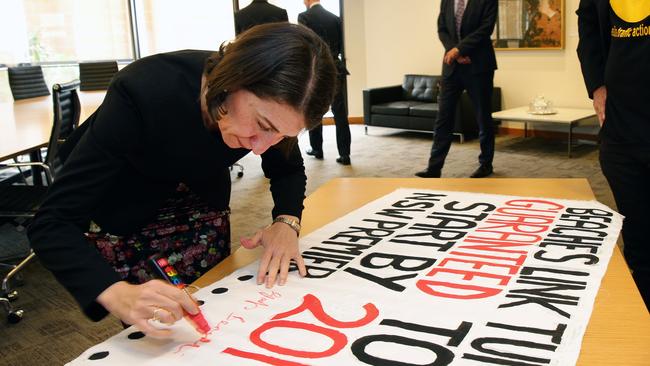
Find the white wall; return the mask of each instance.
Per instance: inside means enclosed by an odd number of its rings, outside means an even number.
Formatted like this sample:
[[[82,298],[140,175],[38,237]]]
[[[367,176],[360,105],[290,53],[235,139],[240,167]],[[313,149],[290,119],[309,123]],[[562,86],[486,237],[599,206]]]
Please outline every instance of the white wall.
[[[348,78],[348,99],[349,115],[354,117],[363,116],[363,109],[362,90],[367,87],[367,66],[365,20],[365,1],[359,0],[347,0],[344,4],[345,47],[347,67],[351,74]]]
[[[345,4],[346,50],[348,54],[348,65],[352,74],[348,79],[349,87],[350,116],[363,116],[362,91],[366,87],[400,84],[404,73],[440,74],[444,50],[437,36],[436,25],[441,0],[347,0]],[[565,50],[531,51],[497,51],[498,69],[495,74],[495,85],[502,87],[504,109],[524,105],[538,94],[543,94],[557,106],[591,108],[591,101],[587,98],[575,50],[577,45],[577,17],[575,13],[579,0],[565,0]],[[365,51],[365,59],[361,56]]]
[[[543,94],[558,106],[591,108],[591,102],[588,98],[582,77],[579,63],[576,52],[578,40],[577,18],[575,11],[578,6],[579,0],[566,0],[564,9],[565,19],[565,48],[561,50],[537,51],[497,51],[497,59],[499,68],[495,75],[495,84],[502,86],[504,95],[505,108],[509,108],[527,104],[536,94]]]

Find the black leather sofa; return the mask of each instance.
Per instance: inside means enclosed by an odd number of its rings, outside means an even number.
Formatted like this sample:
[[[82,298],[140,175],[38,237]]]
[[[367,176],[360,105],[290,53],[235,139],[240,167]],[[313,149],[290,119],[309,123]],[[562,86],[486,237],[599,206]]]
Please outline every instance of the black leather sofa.
[[[367,134],[369,126],[387,127],[432,133],[438,110],[438,97],[440,76],[407,74],[404,78],[402,85],[365,89],[363,95],[365,134]],[[459,136],[461,144],[466,139],[471,139],[478,136],[478,128],[473,107],[466,92],[464,92],[459,101],[456,112],[454,134]],[[492,112],[501,110],[501,88],[495,87],[493,92],[492,105]]]

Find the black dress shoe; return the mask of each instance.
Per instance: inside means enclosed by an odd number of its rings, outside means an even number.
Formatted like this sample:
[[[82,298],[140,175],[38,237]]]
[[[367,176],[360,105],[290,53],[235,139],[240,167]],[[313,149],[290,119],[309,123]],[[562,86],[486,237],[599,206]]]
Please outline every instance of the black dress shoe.
[[[470,178],[481,178],[486,177],[492,174],[493,173],[493,169],[492,165],[482,164],[470,175]]]
[[[311,149],[311,148],[306,151],[307,156],[308,155],[313,156],[317,159],[322,159],[324,158],[323,151],[321,150]]]
[[[428,169],[415,173],[415,176],[423,178],[440,178],[441,176],[441,171],[439,170],[431,170]]]
[[[351,164],[350,157],[348,156],[341,156],[335,160],[337,161],[336,162],[343,165],[349,165]]]

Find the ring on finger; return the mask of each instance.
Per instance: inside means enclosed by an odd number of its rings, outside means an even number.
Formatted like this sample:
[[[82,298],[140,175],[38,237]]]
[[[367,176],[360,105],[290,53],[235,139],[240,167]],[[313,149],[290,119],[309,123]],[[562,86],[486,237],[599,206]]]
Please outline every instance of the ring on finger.
[[[191,285],[187,285],[183,288],[190,294],[193,294],[199,290],[200,290],[200,287],[196,286],[197,285],[193,285],[189,284]]]
[[[158,312],[163,311],[165,310],[163,309],[158,307],[154,309],[153,312],[151,319],[153,321],[160,321],[160,318],[158,316]]]

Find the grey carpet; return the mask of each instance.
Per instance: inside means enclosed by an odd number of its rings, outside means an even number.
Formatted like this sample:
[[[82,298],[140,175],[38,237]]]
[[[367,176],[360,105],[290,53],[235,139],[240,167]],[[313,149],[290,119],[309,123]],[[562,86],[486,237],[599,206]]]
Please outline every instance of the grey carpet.
[[[25,285],[18,288],[21,297],[14,304],[26,311],[25,318],[18,324],[7,324],[0,318],[0,365],[61,365],[73,359],[86,349],[123,329],[119,322],[111,317],[97,323],[91,322],[84,317],[71,297],[36,260],[23,271]],[[412,177],[415,172],[425,167],[431,143],[431,135],[371,127],[368,136],[363,133],[363,126],[353,125],[352,130],[352,166],[341,166],[334,161],[337,156],[334,126],[324,127],[324,146],[325,160],[318,160],[305,155],[308,179],[307,195],[329,180],[336,177]],[[597,147],[588,145],[577,147],[573,159],[566,158],[566,143],[537,138],[498,136],[493,177],[506,178],[511,177],[566,178],[587,177],[599,202],[613,207],[613,197],[599,169]],[[272,203],[268,189],[268,184],[261,171],[259,157],[250,154],[241,161],[245,168],[245,176],[238,180],[233,173],[232,215],[232,242],[237,245],[241,236],[248,235],[269,222]],[[473,141],[453,145],[443,172],[443,177],[466,177],[477,167],[478,141]],[[302,151],[307,148],[308,138],[306,133],[299,138]]]
[[[4,262],[13,263],[14,260],[29,255],[30,250],[28,241],[24,233],[25,228],[13,222],[7,222],[0,225],[0,262]]]

